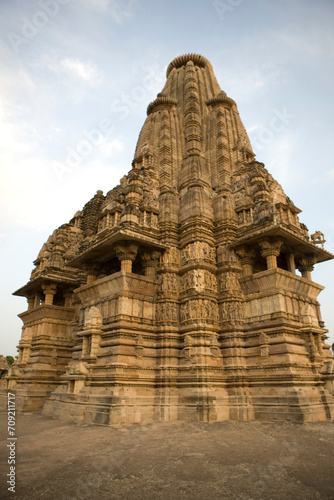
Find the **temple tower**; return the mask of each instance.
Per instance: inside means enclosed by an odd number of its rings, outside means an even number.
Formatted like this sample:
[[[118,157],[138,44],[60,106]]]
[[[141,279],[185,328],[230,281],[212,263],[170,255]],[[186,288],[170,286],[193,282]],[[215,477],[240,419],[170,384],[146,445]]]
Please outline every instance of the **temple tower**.
[[[256,419],[306,421],[332,419],[334,415],[333,380],[333,358],[330,352],[317,298],[323,287],[313,282],[311,272],[315,264],[334,257],[323,248],[324,237],[319,231],[310,237],[306,226],[299,221],[299,210],[255,156],[235,103],[218,85],[210,62],[201,55],[189,54],[175,58],[168,66],[166,85],[147,109],[147,118],[140,133],[131,170],[106,196],[100,190],[72,220],[55,231],[39,254],[30,282],[15,293],[28,297],[28,311],[20,315],[24,323],[18,358],[8,378],[9,385],[16,393],[23,409],[30,410],[43,407],[46,414],[74,420],[106,424],[145,422],[155,420],[195,420]]]

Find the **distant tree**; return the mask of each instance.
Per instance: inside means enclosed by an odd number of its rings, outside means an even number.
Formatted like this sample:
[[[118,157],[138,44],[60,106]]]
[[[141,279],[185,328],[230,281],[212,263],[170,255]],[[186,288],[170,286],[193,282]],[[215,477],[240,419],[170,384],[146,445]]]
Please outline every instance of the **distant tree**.
[[[14,362],[14,358],[12,356],[8,355],[7,357],[6,355],[6,359],[9,367],[11,367]]]

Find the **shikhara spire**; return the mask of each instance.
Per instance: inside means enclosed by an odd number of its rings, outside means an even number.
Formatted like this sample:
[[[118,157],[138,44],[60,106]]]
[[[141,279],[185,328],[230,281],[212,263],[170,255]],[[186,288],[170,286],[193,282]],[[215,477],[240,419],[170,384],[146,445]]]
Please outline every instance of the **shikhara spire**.
[[[131,170],[106,196],[100,190],[71,221],[54,231],[39,253],[30,281],[15,294],[28,297],[28,310],[20,315],[24,324],[18,358],[8,378],[9,387],[15,387],[22,409],[31,410],[44,407],[45,414],[81,421],[112,424],[161,420],[286,419],[297,421],[333,419],[333,363],[317,298],[323,287],[311,281],[311,272],[315,263],[333,258],[323,247],[324,239],[320,231],[309,237],[307,227],[299,221],[299,210],[255,156],[235,103],[218,85],[210,62],[201,55],[188,54],[176,58],[168,65],[166,85],[147,109],[147,117],[140,133]]]

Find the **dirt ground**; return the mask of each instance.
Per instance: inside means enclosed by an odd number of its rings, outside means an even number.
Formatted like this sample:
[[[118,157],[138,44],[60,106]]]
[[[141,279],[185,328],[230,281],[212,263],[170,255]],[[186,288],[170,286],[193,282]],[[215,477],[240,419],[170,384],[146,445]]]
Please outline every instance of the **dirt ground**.
[[[16,480],[16,493],[8,492],[6,482],[9,470],[8,459],[6,413],[0,413],[1,426],[1,487],[0,498],[55,500],[99,499],[154,500],[202,499],[251,500],[324,500],[334,499],[334,422],[326,422],[307,424],[242,422],[197,423],[156,423],[119,428],[70,424],[34,413],[17,415],[16,430],[17,437],[16,454],[17,461]]]

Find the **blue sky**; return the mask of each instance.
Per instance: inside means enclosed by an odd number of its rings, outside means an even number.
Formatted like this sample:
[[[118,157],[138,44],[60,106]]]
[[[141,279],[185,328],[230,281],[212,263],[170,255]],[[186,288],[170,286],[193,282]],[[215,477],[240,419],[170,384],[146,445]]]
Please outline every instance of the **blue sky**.
[[[270,2],[263,0],[170,1],[150,0],[2,0],[0,4],[0,146],[1,150],[0,251],[3,278],[0,285],[2,312],[0,353],[15,355],[22,324],[17,314],[26,310],[26,299],[10,296],[13,292],[29,280],[32,264],[45,240],[56,227],[66,222],[100,189],[105,192],[115,186],[130,169],[138,135],[146,116],[146,106],[164,86],[166,66],[177,56],[189,52],[200,53],[211,61],[219,84],[237,103],[241,117],[259,159],[282,185],[286,193],[303,212],[300,217],[312,233],[319,229],[325,234],[327,250],[334,252],[334,157],[333,153],[334,3],[330,0],[279,0]],[[312,278],[327,288],[319,296],[324,321],[332,333],[330,342],[334,342],[333,279],[334,263],[329,262],[317,265]],[[278,114],[285,116],[279,131],[272,129],[272,118]],[[84,151],[79,145],[89,135],[92,147]],[[79,147],[80,155],[72,156]]]

